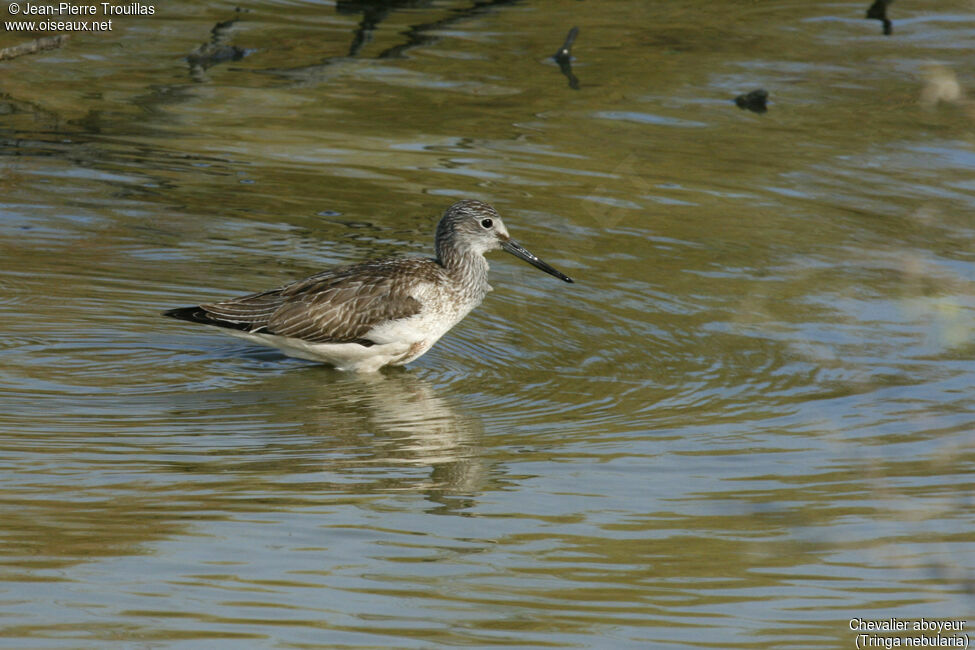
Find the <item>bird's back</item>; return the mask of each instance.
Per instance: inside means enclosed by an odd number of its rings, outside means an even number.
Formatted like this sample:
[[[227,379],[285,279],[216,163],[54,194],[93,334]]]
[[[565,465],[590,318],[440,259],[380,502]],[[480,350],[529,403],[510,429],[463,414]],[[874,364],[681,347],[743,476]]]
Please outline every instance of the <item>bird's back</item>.
[[[415,296],[428,285],[442,283],[443,271],[436,261],[422,258],[389,258],[330,269],[282,287],[227,300],[167,311],[166,315],[185,320],[246,332],[292,337],[315,343],[358,343],[369,345],[367,333],[386,322],[412,317],[424,308]]]

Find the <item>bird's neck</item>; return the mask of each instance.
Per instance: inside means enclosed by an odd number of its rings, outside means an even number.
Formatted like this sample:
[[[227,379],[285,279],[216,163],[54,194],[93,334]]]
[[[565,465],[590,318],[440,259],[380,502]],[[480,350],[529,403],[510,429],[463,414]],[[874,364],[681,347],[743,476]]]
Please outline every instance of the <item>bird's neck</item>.
[[[465,285],[480,291],[488,291],[487,278],[489,266],[483,254],[469,249],[460,249],[452,247],[438,248],[438,263],[452,276]]]

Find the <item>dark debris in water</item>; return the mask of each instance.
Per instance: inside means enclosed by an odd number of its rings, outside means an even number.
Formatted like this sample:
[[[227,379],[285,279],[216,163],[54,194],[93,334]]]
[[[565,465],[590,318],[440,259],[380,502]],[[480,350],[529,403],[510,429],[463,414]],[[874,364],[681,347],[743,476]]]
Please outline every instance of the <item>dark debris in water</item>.
[[[431,0],[340,0],[336,2],[336,12],[342,15],[361,14],[361,20],[355,33],[347,55],[351,57],[359,55],[364,45],[372,39],[374,33],[387,18],[396,11],[424,8],[434,4]],[[447,17],[427,23],[412,24],[406,29],[399,32],[406,40],[384,50],[375,57],[380,59],[401,57],[409,49],[435,42],[441,38],[435,33],[453,24],[480,15],[491,12],[501,7],[521,2],[521,0],[477,0],[469,7],[452,9]]]
[[[552,57],[559,66],[561,72],[568,79],[569,87],[575,90],[579,90],[580,86],[578,78],[573,74],[571,62],[572,58],[571,53],[571,48],[579,32],[579,28],[575,25],[569,31],[563,44]]]
[[[187,56],[187,61],[194,77],[199,80],[205,70],[215,65],[228,61],[234,61],[242,59],[251,52],[247,49],[228,44],[235,24],[240,18],[240,14],[243,10],[237,6],[235,17],[228,20],[216,23],[212,29],[210,41],[202,44]]]
[[[734,101],[739,108],[751,111],[757,113],[763,113],[767,111],[767,106],[768,92],[764,89],[757,89],[748,93],[737,96]]]
[[[345,15],[352,15],[361,14],[361,20],[356,30],[348,52],[349,57],[358,56],[364,45],[370,41],[375,30],[395,11],[423,8],[430,4],[429,0],[338,0],[335,5],[336,14]]]
[[[875,0],[867,10],[866,14],[866,18],[880,20],[883,26],[882,29],[884,35],[892,35],[892,22],[887,15],[887,8],[894,0]]]
[[[65,44],[71,35],[61,34],[50,37],[43,37],[18,45],[4,48],[0,48],[0,60],[6,60],[46,50],[58,48]]]

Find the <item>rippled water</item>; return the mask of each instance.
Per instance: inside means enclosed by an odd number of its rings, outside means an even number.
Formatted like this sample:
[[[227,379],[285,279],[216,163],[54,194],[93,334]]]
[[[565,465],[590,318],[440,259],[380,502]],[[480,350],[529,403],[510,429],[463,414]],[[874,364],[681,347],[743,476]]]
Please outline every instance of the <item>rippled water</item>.
[[[256,2],[237,15],[232,4],[165,3],[150,17],[118,18],[111,33],[75,35],[62,47],[0,63],[0,647],[720,647],[855,647],[849,619],[970,619],[975,601],[974,469],[975,459],[975,290],[972,67],[975,8],[969,1],[895,3],[890,37],[864,16],[868,3]],[[274,286],[334,264],[394,253],[430,254],[436,218],[457,197],[481,198],[498,207],[515,237],[578,282],[566,285],[500,252],[491,256],[493,294],[418,362],[371,377],[350,376],[158,316],[167,308]],[[551,57],[574,25],[574,90]],[[732,99],[761,86],[771,94],[767,114],[740,110]],[[0,50],[33,36],[5,31]]]

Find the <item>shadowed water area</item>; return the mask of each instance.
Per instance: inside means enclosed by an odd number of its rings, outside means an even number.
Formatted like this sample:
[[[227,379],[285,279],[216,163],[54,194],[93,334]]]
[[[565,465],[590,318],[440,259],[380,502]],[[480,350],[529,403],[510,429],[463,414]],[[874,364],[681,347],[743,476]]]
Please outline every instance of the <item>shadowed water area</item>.
[[[967,620],[975,608],[975,133],[974,4],[968,0],[902,1],[887,8],[891,34],[865,16],[869,2],[410,1],[406,2],[314,2],[156,3],[153,16],[115,16],[111,32],[75,34],[57,46],[0,63],[0,648],[427,648],[444,646],[546,648],[854,648],[850,619]],[[490,254],[493,293],[417,362],[368,377],[345,374],[159,315],[162,310],[274,287],[334,265],[390,254],[431,255],[437,217],[458,198],[482,199],[497,207],[514,238],[577,281],[569,286],[500,251]],[[734,97],[763,87],[768,93],[767,113],[738,108]],[[54,33],[0,31],[0,50]]]

